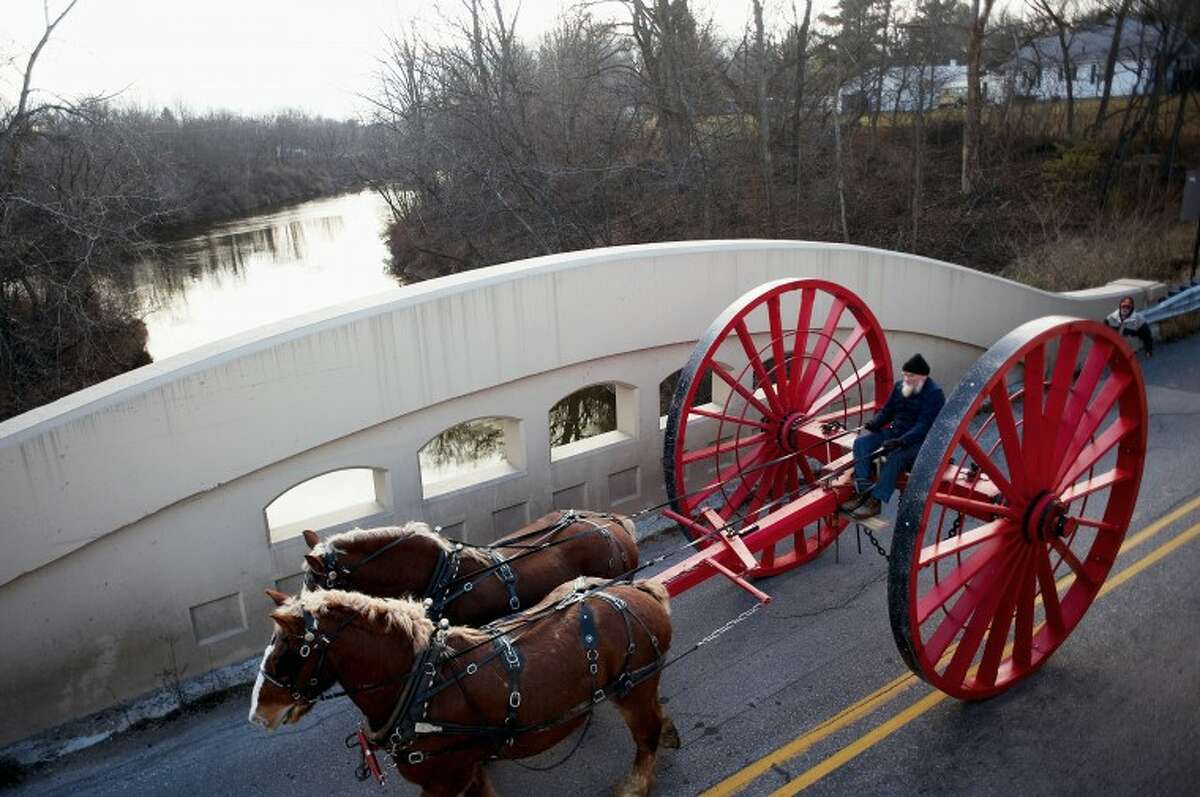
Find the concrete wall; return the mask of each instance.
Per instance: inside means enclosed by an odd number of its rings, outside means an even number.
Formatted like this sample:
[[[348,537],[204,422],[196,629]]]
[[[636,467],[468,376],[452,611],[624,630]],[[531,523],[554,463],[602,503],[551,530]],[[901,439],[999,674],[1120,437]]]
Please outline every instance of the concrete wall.
[[[685,362],[691,345],[728,304],[746,291],[775,278],[809,276],[835,281],[858,293],[881,319],[897,362],[921,349],[947,388],[997,338],[1027,319],[1056,312],[1100,319],[1124,292],[1153,292],[1152,284],[1126,284],[1075,295],[1055,295],[929,259],[849,246],[767,241],[722,241],[619,247],[522,261],[422,283],[238,336],[127,374],[0,424],[0,637],[6,645],[0,672],[0,745],[153,690],[177,675],[192,676],[255,655],[268,634],[266,586],[294,587],[304,545],[297,537],[271,545],[264,510],[281,492],[321,474],[352,467],[375,469],[379,490],[371,512],[323,530],[425,518],[473,541],[487,540],[560,504],[631,512],[662,500],[658,385]],[[509,417],[513,466],[503,475],[423,500],[416,451],[436,434],[460,422],[479,417]],[[618,431],[550,459],[547,415],[551,405],[580,387],[601,382],[621,383]]]

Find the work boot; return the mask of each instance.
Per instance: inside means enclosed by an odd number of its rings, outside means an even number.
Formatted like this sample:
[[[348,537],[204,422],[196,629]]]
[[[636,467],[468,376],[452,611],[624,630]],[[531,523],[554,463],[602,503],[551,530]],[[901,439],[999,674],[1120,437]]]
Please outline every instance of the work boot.
[[[852,512],[864,503],[870,495],[867,493],[856,492],[848,499],[840,504],[840,509],[845,512]]]
[[[857,520],[865,520],[880,514],[882,507],[881,502],[877,499],[868,495],[863,503],[851,513],[853,518]]]

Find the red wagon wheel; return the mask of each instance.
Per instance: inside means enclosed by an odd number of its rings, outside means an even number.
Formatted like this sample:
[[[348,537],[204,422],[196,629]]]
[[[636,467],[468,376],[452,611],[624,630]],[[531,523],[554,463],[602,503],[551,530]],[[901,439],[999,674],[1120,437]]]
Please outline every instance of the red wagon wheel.
[[[765,284],[743,295],[722,313],[698,342],[681,374],[668,410],[663,460],[667,494],[676,513],[696,518],[706,509],[718,513],[723,524],[748,524],[781,505],[814,480],[821,465],[846,453],[853,439],[846,435],[827,442],[812,432],[822,424],[837,423],[853,429],[885,402],[892,383],[891,361],[883,331],[872,313],[856,295],[835,283],[810,279],[786,279]],[[759,566],[749,574],[761,577],[786,571],[816,556],[847,524],[837,515],[817,521],[759,554]]]
[[[1145,454],[1147,415],[1143,378],[1130,349],[1115,332],[1095,322],[1053,316],[1028,322],[1001,339],[969,369],[936,421],[915,464],[900,503],[890,557],[889,610],[893,633],[902,655],[913,672],[948,694],[965,699],[981,699],[997,694],[1041,666],[1075,628],[1098,593],[1121,547],[1137,497]]]

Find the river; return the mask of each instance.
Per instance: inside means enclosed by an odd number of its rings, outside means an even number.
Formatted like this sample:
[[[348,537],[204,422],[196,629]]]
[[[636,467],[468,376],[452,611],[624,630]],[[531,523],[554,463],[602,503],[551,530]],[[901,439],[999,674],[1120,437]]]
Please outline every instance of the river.
[[[403,282],[386,271],[390,256],[384,237],[389,212],[386,204],[375,192],[363,191],[309,202],[212,226],[203,233],[169,244],[160,261],[145,261],[138,270],[137,288],[148,332],[147,348],[155,361],[276,321],[397,287]]]

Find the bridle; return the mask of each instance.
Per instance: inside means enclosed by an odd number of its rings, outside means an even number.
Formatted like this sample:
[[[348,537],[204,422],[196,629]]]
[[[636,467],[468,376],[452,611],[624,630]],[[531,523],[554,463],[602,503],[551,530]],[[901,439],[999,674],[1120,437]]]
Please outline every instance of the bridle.
[[[316,668],[305,684],[289,683],[274,676],[266,671],[265,660],[258,670],[265,681],[279,688],[289,692],[293,700],[298,703],[312,704],[320,700],[320,693],[306,694],[307,690],[318,687],[320,680],[320,676],[326,662],[328,649],[342,632],[346,628],[354,621],[355,615],[351,615],[330,635],[320,633],[315,615],[303,608],[302,614],[305,630],[303,635],[284,634],[285,637],[302,640],[297,654],[305,660],[315,652],[318,654]]]
[[[349,567],[339,567],[337,558],[340,551],[332,545],[327,545],[323,552],[322,559],[325,569],[323,585],[318,580],[318,574],[309,568],[305,574],[305,584],[311,591],[319,588],[336,589],[339,578],[344,579],[349,578],[354,572],[388,551],[409,539],[405,536],[400,536],[381,547]]]

